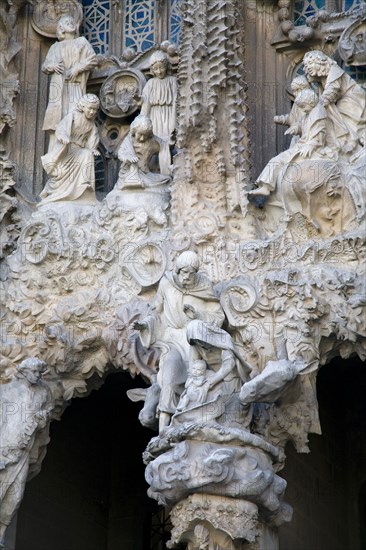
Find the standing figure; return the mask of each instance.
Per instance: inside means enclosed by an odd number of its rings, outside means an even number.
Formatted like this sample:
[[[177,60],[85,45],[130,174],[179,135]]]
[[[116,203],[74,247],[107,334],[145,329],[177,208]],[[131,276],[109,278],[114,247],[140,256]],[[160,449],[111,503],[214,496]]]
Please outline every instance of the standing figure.
[[[68,15],[60,18],[57,27],[57,37],[59,41],[52,45],[42,66],[44,72],[51,75],[49,94],[49,100],[42,129],[50,132],[50,139],[49,150],[52,150],[55,129],[60,121],[75,108],[79,100],[86,92],[86,85],[90,71],[96,66],[96,55],[92,47],[85,37],[78,37],[78,26],[72,16]]]
[[[41,378],[46,369],[45,363],[35,358],[28,358],[16,367],[16,371],[14,379],[8,383],[0,385],[2,412],[0,416],[1,424],[0,469],[0,548],[4,547],[5,532],[21,502],[24,492],[26,481],[38,472],[49,440],[49,424],[53,403],[51,391]]]
[[[41,158],[44,169],[50,177],[40,195],[42,200],[40,205],[51,202],[76,200],[82,197],[84,201],[95,202],[95,182],[94,157],[100,154],[97,148],[99,141],[99,135],[94,121],[99,107],[99,99],[94,94],[86,94],[79,101],[75,110],[64,117],[56,129],[54,146],[50,152]]]
[[[168,75],[169,61],[167,55],[161,51],[157,51],[151,57],[150,70],[154,77],[145,84],[142,94],[142,101],[141,114],[150,117],[152,121],[154,134],[161,139],[165,141],[170,145],[174,144],[173,134],[176,127],[176,112],[177,90],[178,90],[176,77]],[[159,160],[161,173],[165,175],[170,175],[171,158],[169,149],[160,151]]]
[[[159,284],[157,293],[149,315],[146,319],[134,323],[134,328],[140,331],[140,337],[143,344],[146,348],[154,346],[162,350],[157,378],[161,390],[158,407],[160,432],[169,425],[171,416],[175,411],[186,381],[188,365],[190,360],[199,358],[195,354],[187,339],[187,326],[192,319],[200,320],[202,324],[201,339],[205,341],[205,326],[221,327],[225,317],[219,301],[213,291],[212,284],[206,277],[199,273],[199,259],[197,254],[192,251],[185,251],[177,259],[174,272],[166,272]]]

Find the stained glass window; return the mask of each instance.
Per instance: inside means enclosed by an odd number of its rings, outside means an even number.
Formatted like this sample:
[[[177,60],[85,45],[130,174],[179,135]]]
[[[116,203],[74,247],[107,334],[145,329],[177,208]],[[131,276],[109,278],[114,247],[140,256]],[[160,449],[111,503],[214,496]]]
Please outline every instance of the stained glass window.
[[[343,10],[346,11],[353,9],[354,9],[360,6],[361,0],[344,0],[343,3]]]
[[[316,12],[321,9],[325,9],[326,5],[325,0],[302,0],[294,2],[294,24],[297,26],[306,25],[306,19],[311,16],[315,15]]]
[[[145,51],[153,47],[155,42],[155,0],[126,0],[125,5],[125,46],[134,48],[139,52]]]
[[[171,42],[178,43],[180,42],[181,29],[182,25],[182,19],[180,10],[181,4],[181,0],[170,0],[170,7],[169,22],[170,26],[169,31],[169,39]]]
[[[97,53],[102,54],[107,53],[109,48],[110,16],[111,0],[83,0],[83,4],[84,22],[81,30],[81,34],[86,37]]]
[[[344,65],[343,68],[347,73],[361,85],[365,86],[366,88],[366,67],[364,66],[348,66]]]

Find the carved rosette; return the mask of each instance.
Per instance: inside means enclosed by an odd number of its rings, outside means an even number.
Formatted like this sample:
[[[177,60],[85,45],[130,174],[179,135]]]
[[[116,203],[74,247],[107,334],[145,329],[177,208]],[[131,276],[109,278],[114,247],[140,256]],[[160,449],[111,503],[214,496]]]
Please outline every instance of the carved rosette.
[[[31,22],[35,31],[43,36],[51,38],[56,38],[56,32],[58,20],[62,17],[67,15],[71,15],[79,27],[81,23],[83,16],[82,6],[79,0],[35,0]]]

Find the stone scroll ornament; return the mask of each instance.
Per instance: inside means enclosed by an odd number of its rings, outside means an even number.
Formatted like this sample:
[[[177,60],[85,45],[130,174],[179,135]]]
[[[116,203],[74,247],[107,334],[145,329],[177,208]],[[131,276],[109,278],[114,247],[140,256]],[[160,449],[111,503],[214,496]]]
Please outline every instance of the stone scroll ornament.
[[[50,151],[42,157],[42,164],[49,178],[40,196],[42,200],[39,206],[52,202],[81,200],[85,202],[95,202],[95,182],[94,157],[99,155],[97,148],[99,141],[99,134],[94,122],[99,106],[99,99],[94,94],[86,94],[78,102],[75,110],[65,116],[57,126],[54,145]]]
[[[266,206],[269,234],[278,234],[287,228],[294,238],[299,232],[310,237],[329,237],[356,228],[356,220],[363,218],[359,206],[365,203],[365,191],[361,190],[358,182],[360,171],[365,168],[366,103],[366,92],[332,59],[320,51],[309,51],[304,57],[305,76],[297,77],[292,84],[295,100],[290,114],[275,117],[275,122],[290,126],[285,133],[293,136],[290,147],[272,159],[264,168],[255,183],[255,189],[249,192],[249,197],[259,207]]]
[[[50,133],[49,150],[53,144],[54,133],[59,122],[68,114],[73,111],[81,97],[86,94],[86,85],[90,72],[96,65],[96,54],[86,38],[78,36],[79,22],[69,14],[60,18],[57,24],[57,34],[58,42],[52,45],[42,66],[42,70],[50,76],[49,98],[42,129]]]

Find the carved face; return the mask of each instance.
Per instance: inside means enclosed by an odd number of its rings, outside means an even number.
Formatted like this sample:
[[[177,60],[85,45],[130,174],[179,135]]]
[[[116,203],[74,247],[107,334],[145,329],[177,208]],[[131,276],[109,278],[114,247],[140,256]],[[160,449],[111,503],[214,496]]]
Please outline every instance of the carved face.
[[[195,282],[196,276],[197,271],[193,268],[195,267],[187,266],[180,269],[178,275],[177,273],[177,277],[180,283],[183,287],[192,285]]]
[[[22,372],[23,376],[27,379],[30,384],[33,385],[37,384],[41,378],[41,373],[39,369],[37,368],[26,368],[28,369],[23,369]]]
[[[151,135],[151,133],[145,129],[142,129],[136,128],[133,133],[133,141],[136,143],[143,143],[147,141],[147,140]]]
[[[97,106],[96,106],[92,104],[87,104],[84,108],[83,110],[86,118],[90,120],[94,119],[96,115],[98,110]]]
[[[190,376],[195,377],[200,377],[205,375],[206,371],[206,363],[203,361],[194,361],[189,367],[188,371]]]
[[[154,76],[160,79],[164,79],[166,75],[167,71],[167,68],[165,63],[161,61],[154,63],[151,67],[151,71],[153,72]]]

